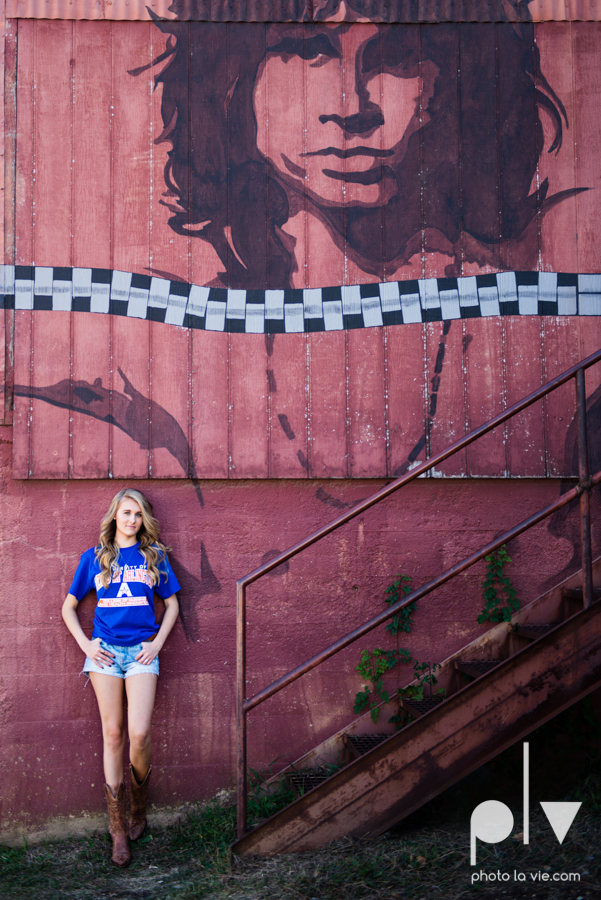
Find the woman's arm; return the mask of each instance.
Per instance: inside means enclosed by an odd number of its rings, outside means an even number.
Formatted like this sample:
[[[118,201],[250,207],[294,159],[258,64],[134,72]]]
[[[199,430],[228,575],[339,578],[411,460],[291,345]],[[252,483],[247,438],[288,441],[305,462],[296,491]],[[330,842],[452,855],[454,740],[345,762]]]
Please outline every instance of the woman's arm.
[[[151,663],[158,654],[162,648],[177,619],[179,611],[178,596],[174,594],[163,600],[166,609],[158,632],[155,638],[149,642],[142,642],[142,649],[135,659],[142,664],[147,665]]]
[[[92,659],[94,662],[102,668],[103,664],[110,666],[114,657],[110,652],[103,649],[100,644],[100,637],[93,640],[88,639],[82,628],[77,615],[78,600],[73,594],[68,594],[63,604],[62,611],[62,617],[68,629],[85,655]]]

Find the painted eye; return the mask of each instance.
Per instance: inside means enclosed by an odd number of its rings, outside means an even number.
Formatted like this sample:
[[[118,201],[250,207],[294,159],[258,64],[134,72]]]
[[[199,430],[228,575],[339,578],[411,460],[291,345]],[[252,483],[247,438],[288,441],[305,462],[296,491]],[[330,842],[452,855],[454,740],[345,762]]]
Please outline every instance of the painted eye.
[[[272,54],[278,54],[285,58],[286,57],[296,56],[309,61],[318,60],[321,64],[331,58],[339,58],[340,54],[331,43],[327,35],[322,33],[311,37],[307,39],[296,37],[287,37],[274,46],[268,48],[268,52]]]

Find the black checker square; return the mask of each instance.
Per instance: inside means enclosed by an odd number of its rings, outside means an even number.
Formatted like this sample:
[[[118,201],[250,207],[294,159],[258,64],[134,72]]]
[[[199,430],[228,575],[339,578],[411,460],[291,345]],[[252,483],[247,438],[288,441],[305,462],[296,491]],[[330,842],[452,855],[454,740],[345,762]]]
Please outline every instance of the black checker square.
[[[374,284],[364,284],[360,285],[360,294],[361,298],[380,297],[379,287],[379,283]]]
[[[481,310],[479,305],[474,305],[470,306],[460,306],[461,319],[472,318],[477,318],[481,317]]]
[[[101,284],[111,284],[112,280],[112,271],[107,269],[100,269],[92,268],[92,274],[91,279],[92,283]]]
[[[476,276],[476,282],[478,288],[491,287],[497,287],[497,282],[495,274],[481,274]]]
[[[403,318],[401,309],[382,313],[383,325],[388,326],[390,325],[403,324]]]
[[[245,319],[241,318],[228,318],[226,315],[225,322],[225,326],[224,330],[229,333],[245,333]]]
[[[558,287],[573,287],[578,288],[578,274],[558,273],[557,277],[557,281]]]
[[[438,289],[439,293],[442,291],[454,291],[458,292],[458,285],[457,278],[454,277],[450,278],[437,278],[438,285]]]
[[[205,318],[191,314],[186,313],[184,317],[183,327],[188,328],[200,330],[205,330]]]
[[[23,280],[34,281],[35,275],[35,266],[29,266],[15,265],[15,280]]]
[[[109,303],[109,313],[112,315],[127,316],[128,310],[128,301],[120,300],[116,300],[111,299]]]
[[[285,333],[285,324],[284,319],[272,319],[265,317],[265,333],[270,334],[281,334]]]
[[[517,286],[538,286],[538,272],[515,272],[516,282]]]
[[[330,287],[322,289],[322,303],[329,302],[342,302],[342,296],[340,287]]]
[[[139,274],[132,274],[131,285],[131,289],[150,290],[151,280],[151,276],[147,275]]]
[[[507,301],[500,304],[500,314],[504,316],[515,316],[520,315],[519,303],[516,299],[516,301]]]
[[[33,310],[52,310],[52,297],[50,296],[35,295],[34,297]]]
[[[72,311],[77,312],[90,312],[91,301],[91,297],[73,297],[72,302]]]
[[[316,318],[311,318],[305,319],[304,324],[304,329],[306,333],[322,332],[325,330],[325,326],[323,318]]]
[[[344,314],[343,319],[344,327],[347,329],[353,329],[365,327],[364,326],[363,314]]]
[[[53,272],[53,281],[72,281],[72,267],[54,267]]]
[[[401,296],[406,295],[415,295],[419,294],[419,284],[417,280],[409,280],[407,281],[399,282],[399,292]]]
[[[166,312],[166,307],[154,307],[148,306],[146,318],[151,321],[154,321],[164,323]]]
[[[284,292],[284,304],[303,304],[303,293],[304,293],[302,289],[286,289]]]
[[[169,293],[174,296],[189,297],[190,292],[192,285],[184,282],[172,281],[170,283],[170,289]]]

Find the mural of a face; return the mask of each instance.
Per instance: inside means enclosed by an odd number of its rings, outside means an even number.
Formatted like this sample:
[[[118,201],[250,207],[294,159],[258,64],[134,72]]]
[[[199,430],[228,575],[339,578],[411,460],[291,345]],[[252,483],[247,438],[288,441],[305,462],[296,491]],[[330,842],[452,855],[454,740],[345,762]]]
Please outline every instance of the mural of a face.
[[[340,271],[340,254],[376,282],[410,277],[401,268],[432,253],[447,257],[438,275],[457,276],[465,263],[498,269],[535,268],[538,250],[537,225],[552,206],[579,191],[576,186],[552,195],[548,179],[535,180],[542,152],[559,151],[568,119],[561,101],[545,78],[532,25],[444,24],[434,26],[377,24],[364,20],[357,22],[243,24],[232,27],[216,24],[156,23],[174,37],[166,55],[171,59],[156,79],[162,87],[163,139],[172,142],[165,174],[173,215],[169,223],[179,234],[192,235],[210,243],[225,266],[219,281],[229,287],[267,289],[328,285],[303,281],[305,236],[314,227],[311,256],[320,272]],[[540,111],[550,118],[551,128],[544,134]],[[289,225],[302,211],[311,221]]]
[[[410,135],[419,126],[418,107],[420,80],[417,73],[410,75],[398,65],[387,65],[379,58],[376,25],[357,27],[331,25],[308,29],[299,25],[285,30],[269,29],[267,53],[255,83],[253,101],[256,122],[268,121],[269,128],[258,126],[257,148],[273,165],[285,182],[319,202],[340,206],[350,204],[370,206],[381,202],[395,190],[392,167],[400,161]],[[289,84],[303,84],[305,94],[304,117],[290,100]],[[270,85],[277,85],[279,90],[271,91]]]

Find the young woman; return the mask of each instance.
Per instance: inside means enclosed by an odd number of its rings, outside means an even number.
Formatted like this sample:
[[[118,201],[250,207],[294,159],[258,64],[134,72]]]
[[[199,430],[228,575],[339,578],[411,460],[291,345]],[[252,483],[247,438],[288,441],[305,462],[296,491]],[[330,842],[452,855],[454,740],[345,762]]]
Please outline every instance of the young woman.
[[[62,610],[64,622],[86,656],[83,671],[89,674],[97,698],[103,729],[105,789],[113,847],[112,860],[118,866],[127,866],[130,861],[129,841],[141,837],[146,825],[146,807],[151,765],[151,724],[159,667],[158,655],[177,618],[178,606],[176,592],[180,587],[167,558],[167,549],[159,540],[159,524],[153,516],[151,503],[138,490],[124,489],[114,497],[102,522],[98,544],[83,554]],[[83,632],[76,613],[79,602],[95,587],[97,602],[91,641]],[[125,737],[124,714],[124,691],[127,698],[128,721],[127,726],[130,744],[130,815],[127,823],[123,762]],[[154,592],[164,600],[166,610],[159,628],[155,618]]]

